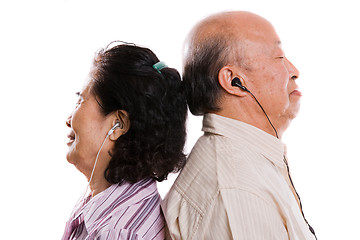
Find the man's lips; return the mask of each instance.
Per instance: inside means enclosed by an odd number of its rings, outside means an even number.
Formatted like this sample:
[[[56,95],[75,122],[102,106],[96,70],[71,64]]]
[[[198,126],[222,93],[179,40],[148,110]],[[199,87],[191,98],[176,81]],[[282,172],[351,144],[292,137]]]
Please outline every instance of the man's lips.
[[[301,91],[298,90],[298,89],[293,90],[290,94],[291,95],[303,96],[302,95]]]

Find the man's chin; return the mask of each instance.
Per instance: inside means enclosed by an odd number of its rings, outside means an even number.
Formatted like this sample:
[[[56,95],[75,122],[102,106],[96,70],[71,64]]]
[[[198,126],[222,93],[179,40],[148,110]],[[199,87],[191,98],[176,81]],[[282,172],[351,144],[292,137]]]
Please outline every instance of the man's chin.
[[[293,119],[297,117],[299,110],[299,106],[297,106],[297,107],[289,109],[282,115],[280,123],[279,128],[283,129],[284,132],[288,127]]]
[[[300,111],[295,111],[297,112],[294,112],[289,115],[289,119],[291,120],[295,119],[298,115],[298,112]]]
[[[300,109],[300,103],[298,102],[291,104],[289,108],[287,110],[287,114],[289,119],[291,120],[297,117],[298,114]]]

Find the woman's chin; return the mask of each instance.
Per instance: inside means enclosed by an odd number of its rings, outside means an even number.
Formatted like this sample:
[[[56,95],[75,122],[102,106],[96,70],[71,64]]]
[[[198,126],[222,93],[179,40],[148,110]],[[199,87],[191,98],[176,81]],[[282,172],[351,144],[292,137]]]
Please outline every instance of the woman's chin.
[[[72,152],[70,151],[66,154],[66,158],[67,160],[70,164],[74,164],[75,162],[73,157],[72,156]]]

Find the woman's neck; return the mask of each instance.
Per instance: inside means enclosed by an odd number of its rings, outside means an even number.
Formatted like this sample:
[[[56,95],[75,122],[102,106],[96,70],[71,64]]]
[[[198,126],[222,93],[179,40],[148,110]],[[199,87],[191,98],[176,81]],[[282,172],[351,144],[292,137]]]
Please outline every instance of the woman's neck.
[[[110,184],[103,176],[102,178],[98,178],[92,179],[91,184],[90,182],[90,186],[92,197],[93,197],[99,193],[103,191],[109,187],[111,186],[111,182]]]

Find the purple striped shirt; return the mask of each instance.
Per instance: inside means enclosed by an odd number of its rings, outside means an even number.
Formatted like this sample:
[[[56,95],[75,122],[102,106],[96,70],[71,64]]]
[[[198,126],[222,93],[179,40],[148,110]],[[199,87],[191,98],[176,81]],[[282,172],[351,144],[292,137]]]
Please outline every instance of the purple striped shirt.
[[[160,208],[160,196],[157,190],[156,183],[153,179],[145,179],[134,184],[126,183],[112,185],[102,192],[93,197],[89,196],[81,203],[79,207],[75,207],[69,221],[67,222],[64,234],[62,240],[94,240],[133,239],[148,239],[161,240],[165,239],[164,218]]]

